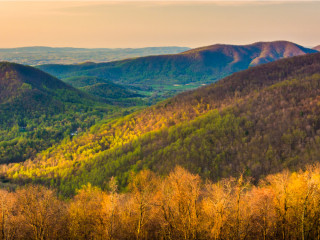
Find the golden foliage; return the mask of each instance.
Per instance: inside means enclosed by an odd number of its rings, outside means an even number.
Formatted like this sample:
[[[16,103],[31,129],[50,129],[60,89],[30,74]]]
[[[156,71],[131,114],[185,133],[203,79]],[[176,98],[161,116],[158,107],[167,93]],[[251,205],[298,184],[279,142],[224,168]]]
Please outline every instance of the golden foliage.
[[[0,233],[1,239],[139,239],[232,239],[236,240],[243,239],[318,239],[320,235],[320,165],[309,167],[304,171],[291,173],[287,171],[266,177],[259,185],[255,186],[242,174],[237,178],[224,179],[216,183],[203,182],[199,176],[190,173],[181,167],[177,167],[165,178],[161,178],[149,170],[144,170],[137,174],[132,173],[127,191],[123,193],[118,193],[116,180],[112,178],[109,182],[109,192],[105,192],[89,184],[82,187],[74,198],[66,201],[60,200],[54,191],[41,186],[28,186],[13,192],[0,190]]]

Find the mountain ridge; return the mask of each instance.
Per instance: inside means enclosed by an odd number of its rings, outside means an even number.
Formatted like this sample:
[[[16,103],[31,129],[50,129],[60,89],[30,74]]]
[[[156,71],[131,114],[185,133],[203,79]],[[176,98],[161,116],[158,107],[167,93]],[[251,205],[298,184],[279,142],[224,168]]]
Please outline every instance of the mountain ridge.
[[[281,58],[318,52],[316,50],[308,49],[294,43],[283,41],[276,42],[260,42],[248,45],[237,46],[235,45],[223,45],[219,44],[195,49],[177,54],[154,56],[136,58],[106,63],[101,63],[85,65],[45,65],[39,66],[40,69],[60,78],[64,79],[68,77],[84,75],[89,76],[93,76],[107,79],[117,83],[125,84],[146,85],[152,86],[156,89],[161,89],[164,85],[173,88],[176,84],[188,85],[192,84],[195,88],[202,85],[214,82],[235,72],[246,69],[252,66],[280,59]]]

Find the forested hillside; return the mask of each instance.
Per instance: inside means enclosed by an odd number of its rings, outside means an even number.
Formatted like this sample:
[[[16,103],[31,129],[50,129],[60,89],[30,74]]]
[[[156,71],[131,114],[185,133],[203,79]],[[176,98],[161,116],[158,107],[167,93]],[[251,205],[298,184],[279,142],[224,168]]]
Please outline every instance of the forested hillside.
[[[64,81],[74,87],[93,96],[103,99],[110,103],[114,104],[135,106],[136,105],[142,105],[147,103],[149,101],[146,99],[140,99],[147,97],[136,92],[138,91],[131,90],[129,87],[117,84],[114,83],[105,79],[95,77],[85,76],[80,76],[78,77],[73,77],[65,79]]]
[[[109,99],[109,98],[114,99],[130,98],[137,97],[142,97],[142,95],[137,94],[131,91],[127,90],[123,87],[119,85],[111,83],[98,83],[96,84],[80,88],[83,91],[95,96],[100,96],[98,97]]]
[[[77,77],[72,77],[64,79],[63,81],[68,84],[76,88],[84,87],[89,86],[100,83],[111,83],[108,80],[92,76],[75,76]]]
[[[19,162],[34,157],[36,153],[49,147],[65,138],[69,138],[83,131],[94,124],[108,114],[111,116],[118,111],[121,112],[119,107],[112,106],[99,101],[95,98],[66,84],[58,79],[47,74],[37,69],[31,67],[5,62],[0,63],[0,163]]]
[[[154,106],[121,119],[92,127],[90,132],[43,152],[33,161],[1,167],[4,180],[16,183],[36,182],[56,187],[67,196],[74,194],[76,189],[89,182],[106,189],[106,179],[115,176],[119,182],[120,188],[126,188],[131,170],[137,172],[143,169],[150,169],[162,175],[167,175],[177,164],[203,177],[215,181],[225,177],[235,176],[242,172],[247,176],[251,176],[255,182],[265,175],[278,172],[286,168],[293,170],[314,162],[319,159],[320,128],[318,95],[320,88],[320,53],[286,59],[255,67],[235,74],[209,86],[181,94]]]

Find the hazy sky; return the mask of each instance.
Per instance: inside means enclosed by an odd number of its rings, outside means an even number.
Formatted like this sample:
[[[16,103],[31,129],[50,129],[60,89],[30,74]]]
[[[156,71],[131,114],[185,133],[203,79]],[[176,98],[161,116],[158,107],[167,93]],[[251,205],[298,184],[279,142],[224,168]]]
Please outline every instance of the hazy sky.
[[[262,2],[258,1],[250,2],[157,2],[153,1],[145,2],[109,2],[105,1],[95,2],[90,1],[73,2],[57,1],[53,2],[45,1],[32,2],[22,1],[0,1],[0,48],[10,47],[33,46],[82,47],[104,47],[108,48],[121,47],[174,46],[184,46],[195,47],[209,45],[217,43],[240,44],[245,44],[258,41],[287,40],[307,46],[320,45],[320,2]]]

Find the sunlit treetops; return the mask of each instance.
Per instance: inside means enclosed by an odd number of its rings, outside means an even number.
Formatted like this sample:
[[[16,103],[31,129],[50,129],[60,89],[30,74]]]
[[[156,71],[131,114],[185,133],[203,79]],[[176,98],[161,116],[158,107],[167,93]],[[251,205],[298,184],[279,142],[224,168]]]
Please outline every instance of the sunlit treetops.
[[[216,240],[229,239],[240,240],[249,239],[319,239],[320,203],[320,166],[307,166],[305,171],[292,172],[286,171],[268,176],[257,185],[253,185],[250,179],[241,174],[236,178],[227,178],[214,183],[207,181],[203,181],[199,175],[193,174],[178,166],[164,178],[148,170],[130,174],[127,193],[119,193],[116,178],[106,179],[108,187],[106,191],[88,184],[81,187],[73,198],[66,200],[58,198],[55,191],[38,185],[30,185],[12,192],[4,190],[0,190],[0,237],[7,239],[191,239],[212,239]]]

